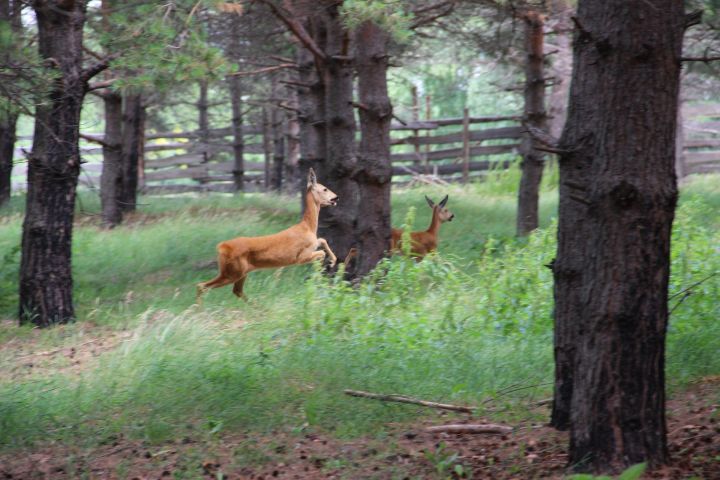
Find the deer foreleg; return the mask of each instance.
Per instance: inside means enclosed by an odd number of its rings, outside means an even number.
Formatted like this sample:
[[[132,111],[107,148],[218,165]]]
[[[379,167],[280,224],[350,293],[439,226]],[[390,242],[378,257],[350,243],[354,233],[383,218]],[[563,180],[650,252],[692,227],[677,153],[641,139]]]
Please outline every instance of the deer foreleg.
[[[327,242],[324,238],[318,238],[318,246],[322,247],[325,251],[329,257],[330,259],[330,268],[334,267],[337,261],[337,258],[330,248]]]

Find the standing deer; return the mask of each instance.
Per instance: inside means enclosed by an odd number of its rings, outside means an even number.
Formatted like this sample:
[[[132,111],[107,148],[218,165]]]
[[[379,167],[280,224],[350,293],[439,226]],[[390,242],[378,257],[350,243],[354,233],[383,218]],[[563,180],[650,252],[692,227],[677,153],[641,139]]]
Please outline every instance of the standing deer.
[[[315,173],[311,167],[308,174],[305,212],[300,222],[287,229],[275,234],[256,237],[238,237],[221,243],[217,245],[219,274],[214,279],[197,285],[197,302],[200,303],[202,296],[207,290],[233,284],[233,293],[240,298],[248,300],[243,291],[243,286],[249,272],[259,269],[274,268],[307,263],[317,260],[323,261],[327,255],[330,259],[330,268],[334,266],[337,259],[325,239],[317,237],[318,220],[320,209],[327,206],[336,206],[338,199],[336,194],[317,182]],[[320,246],[325,251],[317,250]]]
[[[420,260],[429,253],[437,249],[439,228],[442,223],[452,221],[454,214],[445,207],[448,200],[448,195],[446,195],[437,206],[429,197],[425,196],[426,201],[433,211],[430,225],[427,230],[423,231],[411,232],[411,247],[410,251],[412,256]],[[392,228],[391,249],[394,252],[402,252],[402,229]]]

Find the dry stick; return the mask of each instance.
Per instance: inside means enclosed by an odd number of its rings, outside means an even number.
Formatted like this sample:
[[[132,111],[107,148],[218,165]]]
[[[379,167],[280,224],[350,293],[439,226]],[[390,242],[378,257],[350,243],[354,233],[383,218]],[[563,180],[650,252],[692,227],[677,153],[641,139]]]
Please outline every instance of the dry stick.
[[[465,413],[473,413],[476,408],[465,406],[460,406],[433,402],[416,399],[402,395],[392,394],[387,395],[346,389],[344,393],[350,396],[374,399],[385,401],[404,403],[417,405],[446,410],[457,411]]]
[[[448,425],[444,425],[427,427],[425,430],[429,433],[453,433],[484,434],[492,433],[499,434],[506,434],[512,432],[513,428],[508,426],[495,424],[452,424]]]

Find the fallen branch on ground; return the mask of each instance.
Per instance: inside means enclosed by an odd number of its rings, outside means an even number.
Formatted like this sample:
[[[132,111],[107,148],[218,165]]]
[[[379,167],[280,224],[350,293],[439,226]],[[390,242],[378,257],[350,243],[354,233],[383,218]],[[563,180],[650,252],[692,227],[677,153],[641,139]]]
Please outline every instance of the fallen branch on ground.
[[[402,395],[391,394],[387,395],[346,389],[344,393],[350,396],[374,399],[378,400],[411,404],[446,410],[457,411],[465,413],[473,413],[476,408],[465,406],[460,406],[427,401],[416,399]]]
[[[429,433],[451,433],[484,434],[506,434],[512,432],[512,427],[495,424],[453,424],[449,425],[433,426],[424,429]]]

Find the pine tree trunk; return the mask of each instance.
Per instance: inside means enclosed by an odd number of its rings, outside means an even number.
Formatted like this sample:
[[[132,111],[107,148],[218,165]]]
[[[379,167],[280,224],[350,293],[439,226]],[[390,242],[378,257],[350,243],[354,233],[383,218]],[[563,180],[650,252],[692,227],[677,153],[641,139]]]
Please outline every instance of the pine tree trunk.
[[[202,150],[203,162],[206,162],[210,160],[209,144],[210,142],[209,121],[208,88],[208,83],[206,79],[199,82],[199,96],[197,104],[198,116],[198,124],[199,142]]]
[[[358,28],[356,42],[356,63],[358,78],[359,111],[361,134],[358,156],[358,172],[356,176],[359,192],[356,238],[359,254],[353,276],[362,277],[372,270],[385,255],[390,246],[391,230],[390,200],[392,169],[390,158],[390,124],[392,116],[392,106],[388,96],[387,81],[388,54],[387,47],[389,40],[388,34],[372,22],[365,22]]]
[[[0,109],[0,208],[10,200],[12,187],[11,179],[16,138],[16,127],[18,116],[17,112],[7,109]],[[5,21],[10,23],[14,35],[19,36],[22,32],[21,12],[22,6],[19,0],[0,0],[0,21]],[[8,60],[10,56],[9,50],[5,55]]]
[[[656,466],[667,462],[664,383],[664,365],[669,271],[670,236],[677,195],[674,158],[681,48],[684,26],[683,3],[676,0],[659,0],[651,4],[642,0],[580,0],[577,17],[579,29],[576,40],[568,119],[561,141],[562,147],[571,151],[560,156],[560,195],[557,258],[553,265],[555,280],[556,363],[558,370],[553,424],[562,425],[569,415],[570,441],[569,462],[577,471],[616,472],[631,464],[646,461]]]
[[[262,107],[262,124],[263,136],[262,140],[264,161],[264,189],[266,192],[270,191],[272,184],[273,168],[272,170],[273,148],[273,137],[272,139],[273,132],[270,115],[268,107]]]
[[[233,144],[234,166],[233,173],[235,192],[241,192],[245,189],[244,180],[244,138],[243,125],[244,119],[243,110],[244,106],[243,97],[243,83],[241,77],[236,75],[230,75],[228,79],[231,101]],[[240,17],[232,14],[231,19],[229,45],[229,55],[231,61],[238,61],[241,53],[241,32]]]
[[[525,72],[524,105],[524,120],[527,125],[544,130],[545,126],[546,114],[544,104],[545,88],[543,66],[544,55],[543,50],[544,43],[543,30],[544,25],[543,16],[537,12],[531,12],[524,14],[526,59]],[[530,134],[524,133],[521,148],[523,158],[521,166],[522,173],[518,193],[517,236],[525,236],[537,228],[539,224],[538,216],[539,190],[543,172],[544,160],[544,155],[534,148],[534,141]]]
[[[284,190],[288,193],[295,193],[297,190],[297,183],[300,181],[299,166],[301,152],[300,139],[300,123],[297,111],[293,111],[287,116],[285,133],[286,141],[285,164],[285,173]],[[297,96],[297,92],[294,88],[288,89],[289,99],[289,105],[295,109],[299,109]]]
[[[109,91],[103,97],[105,112],[105,125],[102,172],[100,181],[101,193],[102,220],[104,225],[110,229],[122,223],[122,211],[120,200],[123,185],[122,154],[122,97],[116,93]]]
[[[283,113],[279,108],[274,108],[271,115],[272,125],[273,149],[273,164],[272,189],[277,192],[281,192],[283,181],[285,151]]]
[[[87,83],[82,75],[82,38],[85,15],[85,3],[81,1],[47,1],[33,2],[37,20],[39,54],[57,74],[48,95],[37,107],[32,152],[29,158],[27,204],[23,226],[22,253],[19,288],[20,322],[28,322],[43,327],[72,320],[74,316],[72,296],[71,247],[76,189],[80,169],[79,138],[80,113]]]
[[[357,182],[352,178],[356,164],[356,148],[355,139],[356,127],[353,104],[353,78],[354,74],[352,60],[348,60],[351,54],[351,37],[343,24],[339,12],[339,5],[333,4],[325,9],[323,16],[327,33],[327,44],[325,50],[327,57],[323,70],[323,76],[325,91],[326,167],[317,179],[337,194],[339,198],[337,207],[326,208],[321,211],[318,236],[326,239],[338,258],[344,258],[355,242],[355,222],[357,217],[358,195]]]
[[[0,111],[0,208],[10,200],[11,192],[11,178],[16,137],[16,129],[17,115],[8,111]]]
[[[243,125],[242,81],[239,76],[229,76],[229,83],[231,96],[232,114],[233,145],[234,161],[233,177],[234,177],[235,190],[240,192],[244,190],[244,148]]]
[[[297,55],[299,70],[299,85],[297,89],[300,127],[300,143],[301,157],[299,162],[298,187],[301,194],[301,203],[305,201],[305,191],[308,168],[313,168],[321,182],[324,182],[326,155],[325,100],[325,87],[323,78],[318,74],[318,68],[311,53],[304,48],[298,48]],[[326,34],[323,22],[313,18],[305,23],[305,28],[309,31],[319,48],[324,49],[326,42]]]
[[[123,181],[120,205],[124,213],[136,211],[140,157],[143,150],[145,109],[142,102],[142,94],[129,94],[124,97],[123,107],[122,150],[122,175]]]

